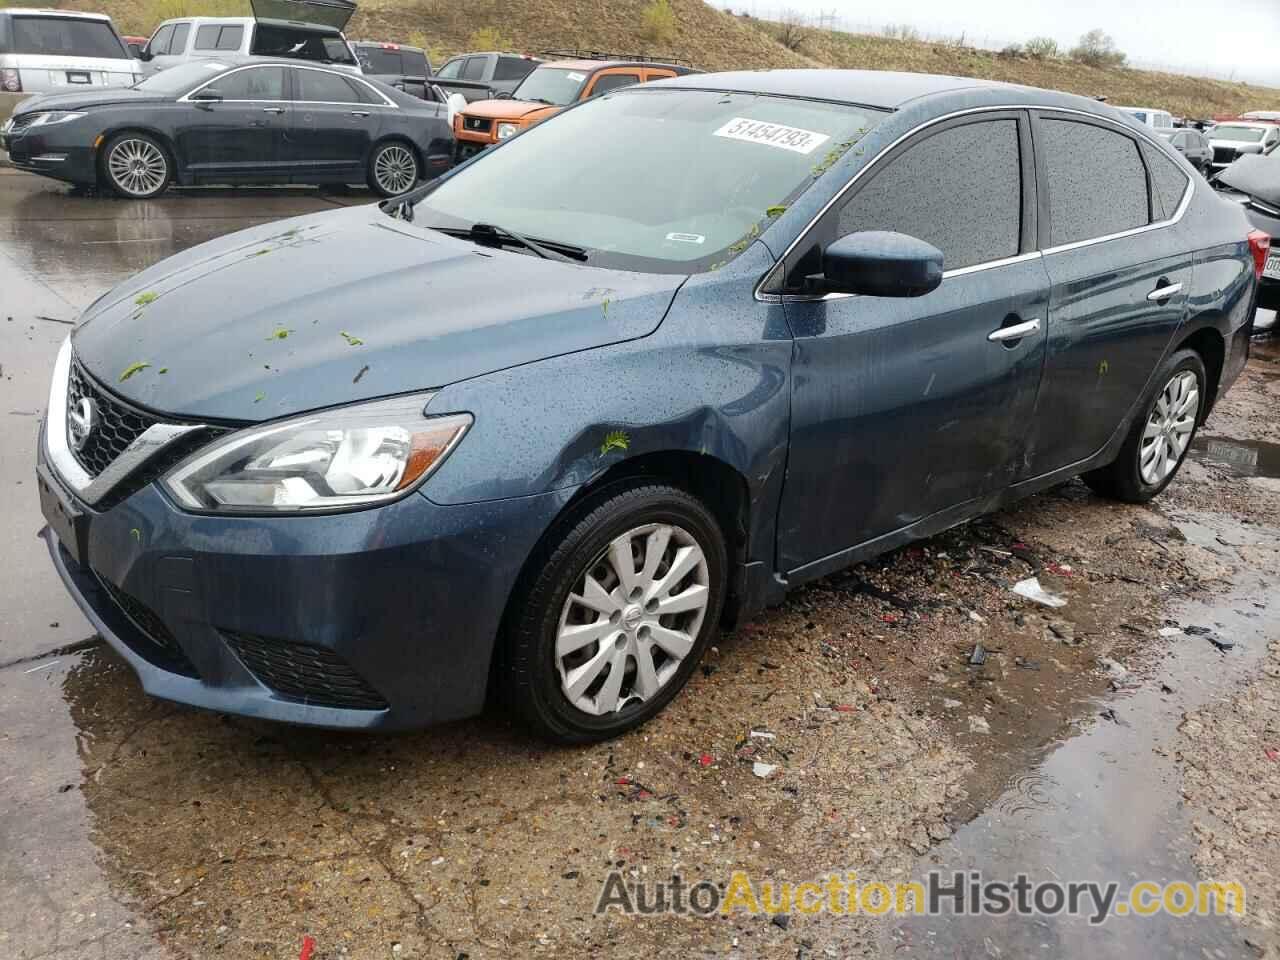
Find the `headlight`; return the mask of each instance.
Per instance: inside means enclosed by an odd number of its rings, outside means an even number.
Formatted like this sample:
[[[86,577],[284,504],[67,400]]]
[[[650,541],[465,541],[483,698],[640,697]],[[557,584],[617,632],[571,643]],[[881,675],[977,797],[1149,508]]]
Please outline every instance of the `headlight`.
[[[497,126],[497,139],[502,140],[507,138],[518,132],[519,128],[519,124],[508,122],[500,122]]]
[[[76,120],[86,115],[82,112],[52,111],[53,112],[38,113],[28,126],[30,127],[51,125]]]
[[[162,482],[182,507],[195,511],[236,513],[328,511],[356,508],[398,499],[417,487],[441,464],[474,420],[468,413],[427,418],[423,411],[429,396],[420,395],[320,412],[240,430],[215,442],[171,469]]]

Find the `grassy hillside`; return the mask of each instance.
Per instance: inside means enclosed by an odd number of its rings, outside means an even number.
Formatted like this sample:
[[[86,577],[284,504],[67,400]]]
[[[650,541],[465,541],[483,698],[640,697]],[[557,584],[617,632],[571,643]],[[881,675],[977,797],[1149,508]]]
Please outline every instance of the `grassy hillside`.
[[[1071,61],[1005,57],[992,52],[943,44],[809,30],[795,52],[777,41],[770,23],[734,17],[697,0],[670,0],[676,20],[669,38],[654,41],[646,31],[644,12],[649,0],[430,0],[364,0],[347,36],[355,38],[413,41],[429,47],[436,58],[481,46],[535,53],[552,48],[577,47],[629,53],[642,52],[682,56],[706,70],[807,66],[905,70],[995,79],[1109,98],[1111,102],[1164,107],[1177,114],[1199,117],[1257,109],[1280,109],[1280,90],[1214,80],[1136,70],[1091,68]],[[247,7],[247,0],[62,0],[61,5],[109,11],[124,32],[149,34],[159,19],[201,12],[228,13]]]

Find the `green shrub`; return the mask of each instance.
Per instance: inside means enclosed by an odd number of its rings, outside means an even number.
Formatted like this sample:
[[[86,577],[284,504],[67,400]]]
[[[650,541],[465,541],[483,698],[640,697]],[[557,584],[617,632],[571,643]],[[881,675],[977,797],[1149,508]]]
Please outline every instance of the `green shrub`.
[[[1025,54],[1034,59],[1043,60],[1056,59],[1060,54],[1059,46],[1052,37],[1034,37],[1024,45]]]
[[[677,20],[670,0],[653,0],[642,10],[642,24],[641,33],[646,41],[657,44],[670,43],[675,39],[677,32]]]
[[[1078,44],[1071,52],[1071,58],[1086,65],[1103,68],[1121,67],[1126,63],[1127,57],[1116,45],[1114,39],[1100,29],[1094,29],[1083,35]]]

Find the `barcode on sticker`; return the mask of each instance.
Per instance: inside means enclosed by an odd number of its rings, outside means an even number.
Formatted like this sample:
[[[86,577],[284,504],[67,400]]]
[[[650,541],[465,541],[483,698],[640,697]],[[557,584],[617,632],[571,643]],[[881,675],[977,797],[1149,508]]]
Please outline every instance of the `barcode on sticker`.
[[[788,150],[802,154],[809,154],[824,142],[830,139],[828,135],[789,126],[744,118],[734,118],[714,132],[715,136],[756,143]]]

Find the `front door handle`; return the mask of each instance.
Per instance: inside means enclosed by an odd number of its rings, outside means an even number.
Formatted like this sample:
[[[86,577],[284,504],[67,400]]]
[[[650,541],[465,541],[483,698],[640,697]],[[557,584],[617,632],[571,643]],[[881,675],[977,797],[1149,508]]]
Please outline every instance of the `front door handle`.
[[[280,107],[262,107],[262,112],[270,114],[281,114],[284,112],[284,108]]]
[[[1021,339],[1040,330],[1042,322],[1038,317],[1024,322],[996,329],[989,334],[987,339],[991,342],[1007,342]]]
[[[366,118],[370,115],[368,111],[350,111],[350,116],[358,118]]]
[[[1159,302],[1167,299],[1179,293],[1183,288],[1183,283],[1179,282],[1180,283],[1168,284],[1158,287],[1147,295],[1148,300],[1154,302]]]

